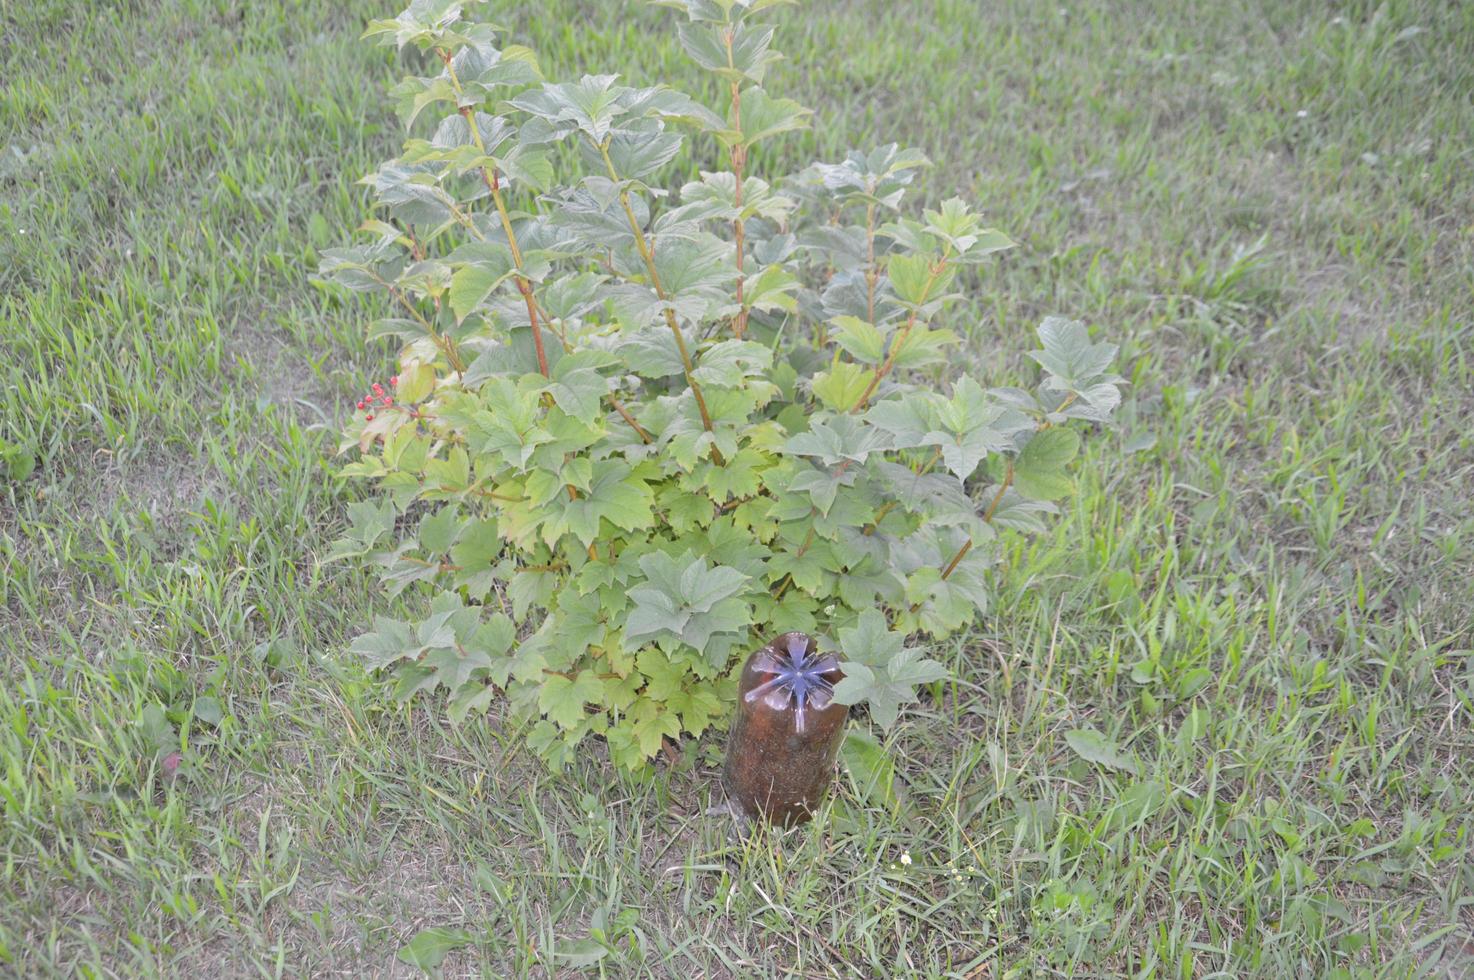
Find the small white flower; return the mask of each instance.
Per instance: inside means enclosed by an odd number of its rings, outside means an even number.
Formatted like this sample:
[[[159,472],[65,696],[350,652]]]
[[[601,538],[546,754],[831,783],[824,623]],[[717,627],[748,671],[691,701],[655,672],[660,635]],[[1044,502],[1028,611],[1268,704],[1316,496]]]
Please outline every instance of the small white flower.
[[[908,851],[903,851],[899,862],[904,866],[910,866],[912,863],[912,859]]]
[[[1307,118],[1309,114],[1307,110],[1302,109],[1297,111],[1296,117],[1302,119]]]

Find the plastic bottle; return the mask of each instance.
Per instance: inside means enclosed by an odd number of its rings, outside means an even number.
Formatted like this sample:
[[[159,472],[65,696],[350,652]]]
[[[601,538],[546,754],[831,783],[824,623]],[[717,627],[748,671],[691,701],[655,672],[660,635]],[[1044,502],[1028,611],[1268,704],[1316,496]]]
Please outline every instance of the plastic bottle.
[[[746,662],[739,681],[736,715],[730,732],[724,777],[732,803],[746,815],[787,826],[810,820],[832,778],[834,765],[843,737],[848,707],[833,700],[833,687],[843,676],[835,655],[818,653],[816,641],[805,633],[784,633],[752,654]]]

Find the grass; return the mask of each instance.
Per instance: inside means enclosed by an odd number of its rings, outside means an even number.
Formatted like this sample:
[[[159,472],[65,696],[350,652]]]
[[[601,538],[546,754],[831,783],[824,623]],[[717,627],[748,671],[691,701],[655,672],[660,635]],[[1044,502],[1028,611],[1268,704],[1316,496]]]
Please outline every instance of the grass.
[[[809,830],[737,841],[708,816],[722,740],[710,737],[646,780],[618,774],[595,745],[567,774],[548,773],[494,720],[452,729],[436,704],[397,707],[341,650],[384,600],[351,569],[320,564],[353,491],[331,479],[333,432],[365,378],[384,375],[389,352],[361,341],[368,312],[311,287],[316,249],[344,240],[364,214],[354,181],[399,140],[383,94],[394,58],[355,41],[364,21],[393,12],[379,0],[128,0],[91,4],[0,1],[0,438],[37,457],[31,477],[0,485],[0,969],[22,976],[412,974],[395,953],[423,928],[452,930],[448,975],[826,975],[1460,976],[1473,970],[1474,538],[1474,7],[1429,0],[1225,4],[831,0],[784,13],[773,89],[816,107],[821,124],[757,165],[770,172],[894,138],[936,158],[922,195],[971,197],[1025,246],[989,268],[957,322],[984,381],[1007,377],[1040,314],[1064,311],[1121,341],[1132,383],[1122,430],[1095,441],[1077,505],[1041,540],[1009,542],[995,579],[996,609],[966,640],[936,652],[955,672],[888,740],[909,801],[899,817],[868,803],[851,776]],[[551,0],[497,11],[554,75],[587,69],[699,88],[675,44],[669,13],[634,5]],[[1070,742],[1083,729],[1114,742],[1121,769],[1087,762]],[[154,762],[165,747],[184,752],[179,777],[167,780]]]

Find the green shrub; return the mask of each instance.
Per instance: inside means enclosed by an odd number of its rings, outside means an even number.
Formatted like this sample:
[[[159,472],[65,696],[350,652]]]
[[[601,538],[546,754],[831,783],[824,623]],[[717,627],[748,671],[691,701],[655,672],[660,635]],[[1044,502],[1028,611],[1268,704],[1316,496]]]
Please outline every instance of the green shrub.
[[[368,335],[402,339],[395,382],[368,395],[349,425],[343,448],[360,450],[343,474],[378,481],[377,499],[350,507],[351,530],[335,554],[371,560],[392,595],[411,587],[434,598],[420,622],[381,619],[351,647],[370,667],[393,672],[399,697],[445,687],[455,722],[504,698],[543,757],[561,762],[589,735],[602,735],[620,764],[640,768],[664,743],[725,720],[733,670],[748,651],[779,630],[827,635],[848,661],[841,700],[863,702],[883,725],[942,669],[902,642],[906,636],[942,637],[969,625],[988,602],[985,578],[998,528],[1035,531],[1072,487],[1065,471],[1080,446],[1072,421],[1103,423],[1120,401],[1111,345],[1092,344],[1083,325],[1051,317],[1039,327],[1038,386],[987,390],[965,375],[944,391],[938,382],[960,339],[939,322],[961,271],[1014,244],[954,198],[916,219],[899,208],[926,157],[893,144],[771,182],[746,172],[752,147],[806,125],[810,112],[761,88],[774,29],[753,17],[781,0],[665,0],[688,16],[678,27],[683,47],[731,91],[725,118],[668,87],[628,88],[612,74],[546,83],[530,50],[500,43],[498,29],[462,19],[472,0],[417,0],[394,20],[371,23],[366,36],[421,51],[433,74],[408,77],[392,91],[411,133],[401,154],[365,178],[384,217],[364,223],[365,244],[323,253],[321,275],[352,290],[386,292],[393,310]],[[658,181],[691,148],[726,165],[676,189]]]

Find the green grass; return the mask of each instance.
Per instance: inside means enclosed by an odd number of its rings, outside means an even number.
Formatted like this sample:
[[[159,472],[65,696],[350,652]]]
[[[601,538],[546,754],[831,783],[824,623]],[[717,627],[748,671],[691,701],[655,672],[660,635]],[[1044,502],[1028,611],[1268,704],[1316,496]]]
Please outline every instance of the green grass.
[[[910,801],[900,818],[867,803],[850,777],[809,830],[735,841],[709,816],[722,740],[708,737],[643,781],[616,772],[597,745],[569,773],[546,773],[496,717],[454,730],[433,703],[400,708],[341,651],[384,599],[352,568],[320,564],[352,492],[331,479],[333,432],[365,379],[384,375],[390,352],[361,341],[370,312],[311,287],[316,249],[344,240],[365,212],[355,180],[398,143],[382,90],[397,74],[393,56],[355,41],[366,19],[393,13],[387,0],[0,2],[0,438],[35,453],[36,474],[0,488],[0,972],[23,975],[410,974],[394,953],[423,927],[464,929],[473,942],[445,960],[448,974],[569,975],[604,936],[607,975],[1458,975],[1474,970],[1474,735],[1474,75],[1474,7],[1443,2],[1217,4],[834,0],[783,13],[774,89],[818,109],[819,126],[756,163],[769,173],[882,140],[919,145],[938,161],[921,194],[972,198],[1024,246],[987,269],[955,322],[984,381],[1007,378],[1041,313],[1077,315],[1122,344],[1131,383],[1122,430],[1094,441],[1079,501],[1049,536],[1006,545],[994,612],[964,641],[933,652],[955,671],[888,739]],[[605,71],[702,90],[674,42],[671,14],[631,4],[557,1],[497,10],[552,74]],[[1116,740],[1137,771],[1103,769],[1072,752],[1066,733],[1090,727]],[[167,782],[153,761],[164,746],[184,751],[182,776]]]

